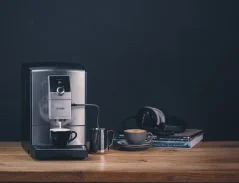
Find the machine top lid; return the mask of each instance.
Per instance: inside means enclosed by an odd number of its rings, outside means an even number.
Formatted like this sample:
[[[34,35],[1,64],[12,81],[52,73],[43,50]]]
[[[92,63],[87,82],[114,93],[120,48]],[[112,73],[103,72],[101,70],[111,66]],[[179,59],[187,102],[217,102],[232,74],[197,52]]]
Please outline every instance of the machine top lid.
[[[45,69],[64,69],[81,70],[86,70],[83,65],[82,65],[79,63],[73,62],[75,63],[71,62],[37,62],[35,63],[23,63],[22,66],[23,68],[32,70]]]

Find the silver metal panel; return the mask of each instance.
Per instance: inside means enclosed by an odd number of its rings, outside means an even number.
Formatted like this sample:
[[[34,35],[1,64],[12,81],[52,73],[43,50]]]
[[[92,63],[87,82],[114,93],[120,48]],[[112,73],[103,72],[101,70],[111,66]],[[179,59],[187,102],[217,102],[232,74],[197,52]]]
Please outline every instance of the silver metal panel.
[[[55,123],[54,120],[49,120],[48,97],[48,75],[70,75],[71,93],[71,97],[72,103],[81,104],[85,104],[86,72],[82,70],[47,70],[36,70],[32,71],[32,108],[32,125],[43,125],[50,126]],[[63,122],[62,126],[69,124],[72,125],[85,125],[85,107],[74,107],[71,111],[72,119],[68,119]]]
[[[72,99],[72,103],[79,104],[85,104],[86,90],[86,72],[84,71],[69,71],[68,73],[70,76],[71,87]],[[85,107],[73,107],[72,110],[72,122],[68,124],[73,125],[85,125]]]
[[[49,100],[49,119],[71,119],[71,100]]]
[[[58,126],[58,123],[54,120],[49,119],[48,92],[48,75],[70,75],[71,93],[71,102],[77,104],[85,104],[86,88],[86,72],[82,70],[53,70],[47,69],[49,70],[33,70],[31,74],[31,95],[32,105],[31,109],[32,117],[32,141],[33,145],[49,144],[50,142],[49,129],[54,126]],[[69,126],[69,128],[74,128],[78,134],[78,138],[71,142],[71,144],[84,145],[85,141],[85,107],[75,107],[71,109],[71,119],[67,119],[62,122],[62,127]]]
[[[34,136],[33,134],[32,141],[32,145],[51,145],[50,128],[51,127],[43,126],[33,126],[32,129]],[[66,127],[76,132],[77,133],[77,137],[73,141],[68,144],[71,145],[85,145],[85,126],[70,126]]]
[[[32,125],[42,125],[49,126],[51,121],[48,116],[49,115],[48,104],[48,75],[49,75],[53,72],[49,71],[34,72],[36,71],[32,72],[32,93],[32,99]],[[67,72],[62,72],[62,74],[66,73]]]
[[[77,134],[77,135],[76,139],[70,142],[69,145],[85,145],[86,142],[85,137],[85,126],[70,126],[66,127],[76,132]]]
[[[50,92],[49,95],[49,100],[71,100],[71,92],[65,92],[64,95],[60,96],[59,96],[57,92]]]
[[[32,145],[47,145],[51,144],[50,139],[49,133],[50,131],[50,127],[48,126],[33,126],[32,129],[32,134],[35,134],[33,135],[32,136]]]

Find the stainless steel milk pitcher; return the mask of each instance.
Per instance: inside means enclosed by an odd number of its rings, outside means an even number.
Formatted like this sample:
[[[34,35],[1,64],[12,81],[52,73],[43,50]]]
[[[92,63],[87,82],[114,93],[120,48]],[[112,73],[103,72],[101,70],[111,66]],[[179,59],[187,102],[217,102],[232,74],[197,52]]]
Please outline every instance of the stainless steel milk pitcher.
[[[90,130],[90,140],[88,145],[88,149],[90,153],[107,153],[109,152],[109,148],[111,147],[113,143],[114,131],[112,130],[108,130],[104,128],[93,128],[91,129]],[[109,142],[109,135],[110,131],[112,134],[112,138]]]

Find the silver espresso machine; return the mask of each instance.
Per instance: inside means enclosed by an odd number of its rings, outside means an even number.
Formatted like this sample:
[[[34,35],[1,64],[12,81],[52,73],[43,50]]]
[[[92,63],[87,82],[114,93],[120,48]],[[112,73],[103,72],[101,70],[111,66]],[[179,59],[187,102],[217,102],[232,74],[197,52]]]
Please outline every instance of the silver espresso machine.
[[[26,152],[35,159],[43,160],[48,159],[83,159],[88,156],[86,144],[86,113],[84,104],[86,104],[86,99],[87,73],[83,66],[77,63],[49,62],[45,63],[27,63],[22,65],[22,102],[21,100],[22,108],[22,117],[21,121],[22,125],[22,146]],[[65,147],[55,147],[52,143],[50,129],[54,128],[58,128],[61,123],[61,127],[69,129],[77,133],[77,137],[73,140]],[[74,104],[80,104],[77,108]]]

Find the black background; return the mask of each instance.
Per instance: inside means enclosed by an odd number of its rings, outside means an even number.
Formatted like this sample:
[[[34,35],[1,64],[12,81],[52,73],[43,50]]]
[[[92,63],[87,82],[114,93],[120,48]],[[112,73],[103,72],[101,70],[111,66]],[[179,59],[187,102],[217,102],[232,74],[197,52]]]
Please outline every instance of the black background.
[[[238,23],[239,13],[238,9],[239,1],[221,0],[201,1],[176,1],[167,0],[157,1],[68,1],[26,1],[0,1],[0,20],[1,24],[0,35],[1,92],[0,99],[1,115],[0,140],[20,140],[20,67],[22,62],[55,61],[70,61],[78,62],[84,65],[88,72],[88,102],[97,104],[101,107],[100,120],[101,126],[121,130],[120,122],[123,118],[135,114],[138,109],[145,105],[153,106],[163,110],[167,116],[176,116],[185,120],[191,128],[204,128],[207,132],[205,140],[239,140],[238,106],[239,102],[239,27]],[[93,113],[89,122],[89,126],[94,126]]]

